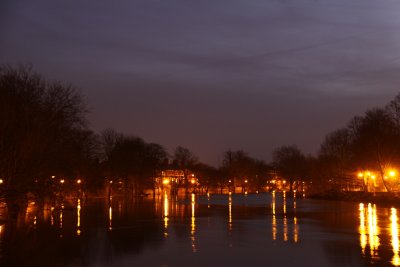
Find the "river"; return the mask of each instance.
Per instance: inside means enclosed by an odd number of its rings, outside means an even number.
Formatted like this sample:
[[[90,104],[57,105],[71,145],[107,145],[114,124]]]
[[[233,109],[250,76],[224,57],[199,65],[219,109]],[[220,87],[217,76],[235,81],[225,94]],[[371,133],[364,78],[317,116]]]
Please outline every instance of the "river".
[[[17,216],[0,224],[0,266],[69,266],[73,267],[84,266],[277,266],[400,266],[399,245],[399,223],[400,209],[368,203],[312,200],[299,196],[294,198],[280,192],[244,195],[220,195],[179,197],[164,195],[155,198],[127,199],[115,197],[110,201],[106,199],[67,200],[53,207],[49,205],[39,209],[37,203],[29,203],[27,210]],[[5,216],[3,207],[0,211],[0,217]]]

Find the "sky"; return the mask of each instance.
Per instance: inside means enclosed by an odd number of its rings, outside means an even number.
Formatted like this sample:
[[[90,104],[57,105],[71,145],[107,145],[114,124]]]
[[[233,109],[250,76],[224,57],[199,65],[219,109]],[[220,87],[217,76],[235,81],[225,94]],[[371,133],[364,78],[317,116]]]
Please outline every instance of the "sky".
[[[80,89],[85,96],[91,111],[89,118],[91,128],[97,132],[107,128],[113,128],[120,132],[164,145],[171,154],[177,145],[189,147],[202,161],[216,166],[221,163],[223,151],[242,149],[257,158],[270,162],[272,151],[280,146],[296,144],[304,153],[316,154],[326,134],[344,126],[354,115],[361,115],[368,109],[385,105],[400,91],[400,0],[239,0],[143,0],[97,1],[6,0],[0,2],[0,64],[12,64],[29,63],[47,79],[71,83]]]

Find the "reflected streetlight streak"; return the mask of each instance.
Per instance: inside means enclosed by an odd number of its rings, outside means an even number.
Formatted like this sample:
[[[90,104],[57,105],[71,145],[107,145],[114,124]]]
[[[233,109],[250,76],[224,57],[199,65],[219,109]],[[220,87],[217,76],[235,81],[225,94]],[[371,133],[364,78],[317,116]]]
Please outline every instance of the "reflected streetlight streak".
[[[54,212],[54,207],[52,206],[50,210],[50,218],[51,226],[54,226],[54,217],[53,210]]]
[[[288,242],[288,230],[287,217],[286,212],[287,214],[287,206],[286,197],[286,193],[284,190],[283,195],[283,214],[284,212],[283,224],[284,230],[283,228],[284,233],[283,234],[285,243],[287,240]]]
[[[293,220],[294,227],[293,234],[294,234],[293,239],[295,243],[297,243],[299,239],[298,223],[296,215]]]
[[[59,228],[62,229],[63,227],[63,214],[64,204],[61,204],[61,207],[59,219]]]
[[[112,204],[110,201],[109,208],[109,217],[108,215],[109,219],[109,226],[108,228],[110,232],[112,229]]]
[[[79,236],[81,233],[80,227],[81,225],[81,201],[82,200],[78,199],[77,206],[77,235]]]
[[[373,207],[369,202],[368,207],[368,215],[369,235],[369,239],[370,251],[371,257],[373,257],[377,256],[378,250],[380,243],[378,235],[379,234],[379,230],[377,224],[377,217],[376,206],[374,203]]]
[[[272,194],[272,226],[272,236],[273,240],[276,240],[277,236],[277,228],[276,215],[276,211],[275,207],[276,203],[275,195],[275,191],[273,191]]]
[[[164,219],[163,217],[164,223],[164,237],[168,237],[168,223],[169,217],[168,219],[169,213],[169,201],[167,193],[165,193],[164,196]]]
[[[365,256],[367,244],[369,246],[370,254],[371,258],[378,258],[378,250],[380,245],[379,232],[377,213],[376,205],[368,204],[367,209],[363,203],[359,203],[359,219],[360,227],[359,225],[360,243],[361,248],[363,253]]]
[[[360,243],[362,251],[362,252],[365,256],[365,250],[367,243],[367,238],[365,220],[365,208],[363,203],[360,203],[359,206],[359,214],[360,224],[359,228],[360,238]]]
[[[191,223],[191,236],[192,248],[192,252],[197,252],[196,242],[195,235],[196,228],[195,215],[195,194],[192,193],[191,198],[191,206],[192,210]]]
[[[400,266],[399,247],[399,235],[398,226],[399,228],[398,222],[397,211],[395,208],[391,208],[391,215],[390,219],[391,223],[391,242],[394,255],[393,256],[392,261],[391,263],[395,266]]]
[[[232,215],[232,197],[233,196],[229,195],[228,202],[228,230],[231,231],[232,231],[233,226]]]

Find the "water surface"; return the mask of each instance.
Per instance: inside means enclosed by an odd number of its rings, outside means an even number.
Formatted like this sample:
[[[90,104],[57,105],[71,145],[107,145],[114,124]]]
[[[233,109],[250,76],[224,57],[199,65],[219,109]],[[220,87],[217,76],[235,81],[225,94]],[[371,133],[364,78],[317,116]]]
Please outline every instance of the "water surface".
[[[396,208],[364,203],[325,201],[289,197],[282,193],[264,193],[266,194],[196,196],[180,197],[164,195],[156,198],[128,199],[114,197],[110,202],[106,199],[66,200],[58,205],[39,208],[37,203],[30,203],[27,210],[14,219],[0,225],[0,266],[183,266],[376,266],[400,265],[399,248],[399,229],[398,220],[399,212]]]

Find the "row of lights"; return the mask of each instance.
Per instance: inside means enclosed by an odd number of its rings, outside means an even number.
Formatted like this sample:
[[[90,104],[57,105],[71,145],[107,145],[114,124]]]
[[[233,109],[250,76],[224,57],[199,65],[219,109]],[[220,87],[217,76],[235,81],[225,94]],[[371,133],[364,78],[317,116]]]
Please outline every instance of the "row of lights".
[[[82,182],[82,180],[81,179],[77,179],[76,182],[77,184],[81,184]],[[60,183],[63,184],[65,183],[65,179],[60,179]],[[52,179],[55,179],[55,176],[51,176]]]
[[[357,176],[360,178],[369,177],[367,178],[371,177],[369,178],[374,179],[376,178],[376,175],[375,175],[369,171],[365,171],[367,172],[362,173],[364,172],[359,172]],[[389,177],[394,178],[396,176],[396,172],[395,170],[391,170],[388,172],[388,176],[385,176],[384,175],[384,179],[387,179],[388,177],[389,175]]]
[[[79,178],[76,182],[77,184],[81,184],[82,182],[81,178],[80,180]],[[65,183],[65,179],[60,179],[60,183],[63,184]],[[0,184],[3,184],[4,183],[4,179],[1,179],[0,177]],[[55,176],[51,176],[52,179],[55,179]],[[36,180],[35,180],[36,182],[38,181]]]

